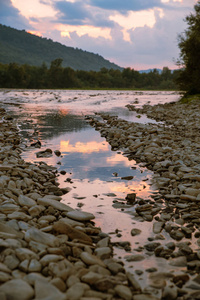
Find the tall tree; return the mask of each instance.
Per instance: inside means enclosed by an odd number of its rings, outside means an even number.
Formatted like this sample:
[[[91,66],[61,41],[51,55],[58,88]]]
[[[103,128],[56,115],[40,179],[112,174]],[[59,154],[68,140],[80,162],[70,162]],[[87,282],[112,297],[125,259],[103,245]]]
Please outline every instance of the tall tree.
[[[195,94],[200,93],[200,0],[199,0],[194,7],[194,12],[187,16],[185,20],[189,26],[182,35],[179,35],[179,39],[180,57],[178,64],[183,66],[183,68],[178,78],[178,82],[181,89],[186,91],[187,94]]]

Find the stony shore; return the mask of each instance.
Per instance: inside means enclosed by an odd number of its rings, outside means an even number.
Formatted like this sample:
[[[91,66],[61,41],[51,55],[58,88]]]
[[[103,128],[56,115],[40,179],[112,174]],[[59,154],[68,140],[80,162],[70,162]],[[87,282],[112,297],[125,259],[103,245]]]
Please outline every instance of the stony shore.
[[[166,259],[167,263],[172,266],[177,268],[177,272],[164,273],[154,272],[150,277],[150,286],[162,292],[156,296],[159,299],[200,299],[200,278],[199,274],[200,266],[200,187],[200,104],[197,100],[187,104],[182,104],[179,102],[153,106],[146,105],[141,108],[137,108],[132,105],[127,105],[128,109],[137,112],[139,118],[141,114],[145,114],[150,118],[155,120],[159,123],[144,124],[128,122],[106,114],[97,114],[97,116],[87,118],[89,123],[96,128],[111,146],[114,151],[120,150],[127,156],[129,160],[133,159],[154,172],[152,181],[152,185],[159,190],[159,195],[155,195],[154,199],[144,200],[133,196],[131,202],[135,209],[133,216],[142,221],[153,222],[153,238],[149,239],[150,243],[144,245],[144,249],[152,255]],[[129,197],[132,195],[126,195],[130,205]]]
[[[129,159],[133,159],[154,171],[154,175],[152,184],[159,189],[159,194],[155,194],[154,198],[143,200],[133,193],[126,196],[127,202],[135,208],[134,217],[146,222],[153,222],[153,236],[143,248],[150,255],[163,258],[172,266],[177,268],[177,272],[164,271],[159,273],[154,270],[149,274],[149,288],[143,288],[131,272],[127,272],[124,267],[122,261],[114,259],[112,244],[108,235],[95,226],[94,217],[91,213],[73,209],[60,201],[62,197],[69,190],[59,188],[57,180],[57,170],[42,162],[35,164],[25,162],[21,157],[22,151],[20,137],[14,120],[1,108],[0,113],[0,202],[0,248],[1,252],[0,273],[0,300],[27,300],[31,299],[50,300],[90,300],[107,299],[148,300],[171,299],[187,300],[200,299],[200,278],[199,274],[200,266],[200,212],[199,208],[200,194],[200,158],[199,154],[200,146],[200,106],[197,101],[188,105],[183,105],[178,103],[153,106],[145,106],[141,109],[137,109],[129,104],[128,108],[140,114],[144,114],[163,123],[153,124],[132,123],[104,114],[100,115],[103,120],[99,122],[99,116],[86,118],[106,139],[111,145],[113,150],[121,150]],[[132,234],[139,234],[136,229]]]
[[[143,299],[141,287],[132,274],[124,270],[123,263],[113,258],[113,251],[109,236],[101,231],[101,229],[94,226],[94,215],[88,212],[73,209],[60,201],[62,197],[69,190],[59,188],[57,181],[57,170],[42,162],[35,164],[25,162],[21,157],[22,151],[20,137],[15,121],[6,113],[4,109],[0,109],[0,227],[0,300],[27,300],[31,299],[50,300],[80,300],[117,299]]]

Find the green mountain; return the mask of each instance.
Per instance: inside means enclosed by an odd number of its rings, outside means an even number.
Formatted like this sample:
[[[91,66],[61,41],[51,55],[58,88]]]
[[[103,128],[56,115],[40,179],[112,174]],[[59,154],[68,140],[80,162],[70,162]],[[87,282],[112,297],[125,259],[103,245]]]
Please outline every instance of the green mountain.
[[[58,58],[63,59],[62,67],[70,67],[75,70],[96,71],[100,71],[101,68],[122,70],[122,68],[115,64],[105,59],[100,55],[85,51],[75,48],[66,46],[60,43],[52,41],[51,39],[43,38],[37,36],[29,33],[24,30],[19,30],[0,24],[0,63],[6,64],[14,62],[20,64],[27,64],[35,66],[40,66],[44,63],[49,67],[52,61]]]

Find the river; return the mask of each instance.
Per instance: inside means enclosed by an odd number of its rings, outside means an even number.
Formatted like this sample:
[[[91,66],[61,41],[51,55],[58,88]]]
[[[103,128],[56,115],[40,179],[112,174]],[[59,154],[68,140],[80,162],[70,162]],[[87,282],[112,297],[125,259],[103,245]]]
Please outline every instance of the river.
[[[180,97],[179,93],[174,92],[146,91],[66,90],[15,90],[1,89],[0,94],[1,105],[8,110],[13,117],[17,120],[24,144],[23,158],[27,161],[34,162],[43,161],[58,168],[58,172],[63,171],[64,175],[59,174],[58,179],[61,187],[70,187],[70,192],[64,195],[62,201],[74,208],[90,212],[95,215],[95,225],[101,227],[102,231],[110,234],[112,242],[118,242],[129,241],[131,246],[131,253],[139,253],[147,240],[151,237],[153,222],[142,222],[132,216],[135,208],[119,204],[125,202],[126,194],[134,192],[143,199],[147,199],[158,192],[151,187],[151,172],[133,160],[129,161],[127,157],[120,151],[111,151],[111,147],[99,133],[85,121],[85,115],[93,115],[97,112],[104,112],[132,122],[149,123],[155,123],[155,121],[148,118],[144,115],[138,115],[134,112],[129,111],[126,107],[127,103],[140,107],[147,103],[153,105],[159,103],[177,101]],[[145,270],[154,267],[162,270],[165,266],[165,259],[152,257],[145,254],[145,260],[141,261],[128,263],[124,258],[127,254],[123,247],[115,247],[114,256],[123,260],[128,269],[140,270],[144,274],[139,280],[146,280]],[[61,156],[54,155],[48,158],[36,158],[36,152],[48,148],[61,151]],[[43,143],[40,149],[29,147],[30,143],[39,140]],[[138,236],[131,236],[131,228],[141,229],[142,233]],[[120,179],[127,176],[133,176],[132,180]]]

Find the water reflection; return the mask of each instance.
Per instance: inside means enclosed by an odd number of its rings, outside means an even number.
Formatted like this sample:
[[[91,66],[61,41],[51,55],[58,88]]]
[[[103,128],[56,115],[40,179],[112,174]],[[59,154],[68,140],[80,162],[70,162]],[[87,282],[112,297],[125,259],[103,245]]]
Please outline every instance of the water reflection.
[[[85,128],[89,127],[87,123],[84,121],[84,117],[70,114],[68,110],[59,110],[57,111],[55,107],[54,110],[50,110],[41,106],[39,109],[30,108],[29,106],[28,110],[25,106],[23,113],[21,113],[19,119],[20,125],[22,130],[26,130],[28,127],[33,129],[32,136],[36,138],[37,137],[43,140],[50,139],[55,136],[58,136],[65,132],[69,132],[80,131]],[[16,119],[17,115],[13,112],[13,115]],[[30,122],[31,119],[31,124]]]
[[[64,155],[67,153],[77,152],[78,153],[88,153],[97,152],[104,151],[102,152],[108,151],[108,144],[92,141],[84,143],[79,141],[74,144],[75,145],[70,144],[70,140],[66,141],[64,141],[64,140],[60,142],[60,150],[63,154]]]

